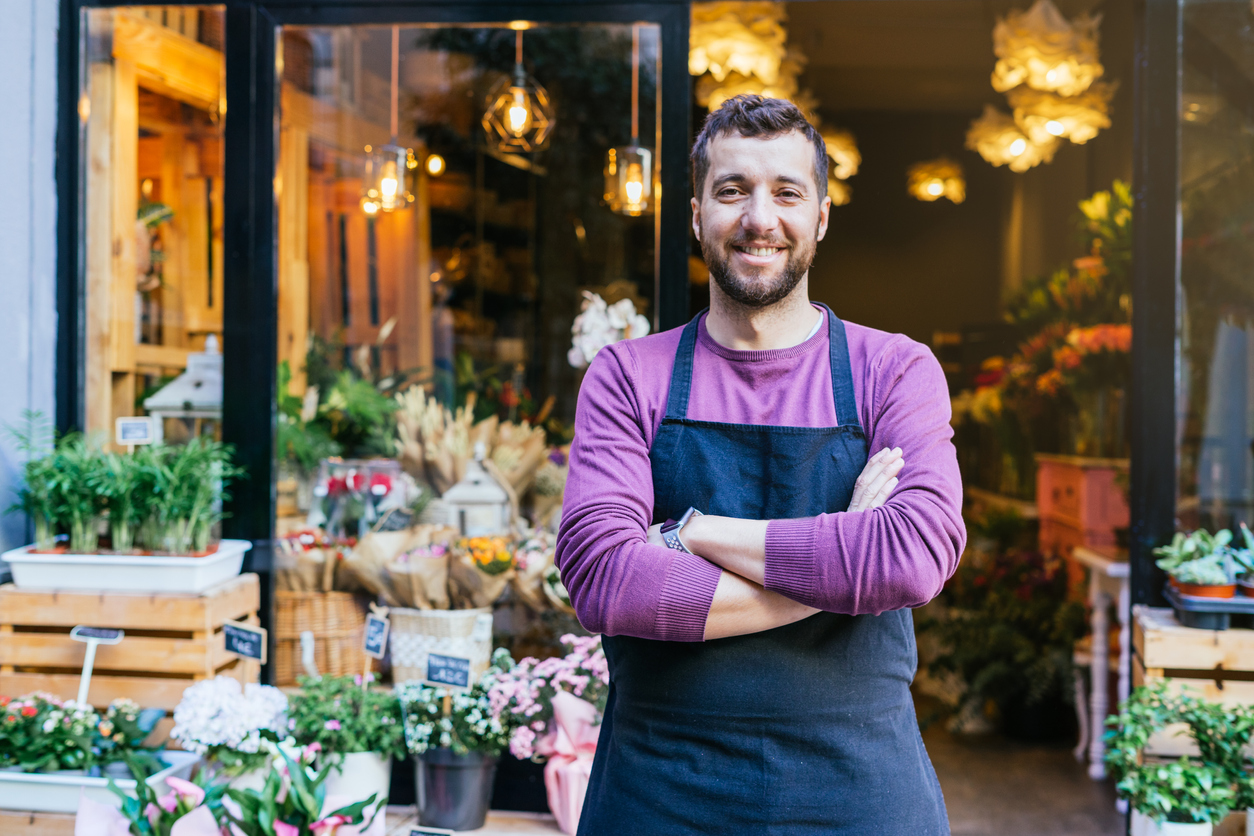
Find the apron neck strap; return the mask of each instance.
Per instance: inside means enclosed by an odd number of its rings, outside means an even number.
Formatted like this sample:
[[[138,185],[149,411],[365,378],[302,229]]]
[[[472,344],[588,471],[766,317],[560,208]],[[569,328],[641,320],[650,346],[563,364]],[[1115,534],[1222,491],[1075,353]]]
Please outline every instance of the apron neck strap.
[[[856,427],[861,430],[856,401],[844,323],[826,305],[820,304],[827,316],[829,330],[830,360],[835,409],[838,425]],[[677,350],[670,383],[665,417],[671,419],[685,419],[687,415],[691,388],[696,339],[700,320],[709,311],[706,307],[684,327]]]
[[[693,363],[698,326],[701,319],[708,311],[708,307],[697,314],[684,328],[677,351],[671,378],[665,418],[682,419],[687,416],[693,369]]]
[[[858,414],[854,385],[844,323],[824,304],[820,303],[827,316],[829,331],[830,359],[834,402],[838,425],[843,426],[852,426],[862,430]]]

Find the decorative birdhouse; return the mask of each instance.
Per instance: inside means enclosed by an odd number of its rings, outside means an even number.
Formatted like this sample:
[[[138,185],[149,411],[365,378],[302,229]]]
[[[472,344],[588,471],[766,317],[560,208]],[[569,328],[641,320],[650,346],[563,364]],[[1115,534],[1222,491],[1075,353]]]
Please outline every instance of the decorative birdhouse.
[[[488,536],[506,534],[511,530],[512,508],[508,492],[486,471],[483,462],[486,456],[486,447],[481,441],[475,445],[473,460],[468,463],[465,477],[446,492],[442,498],[448,510],[448,524],[459,529],[463,537]]]

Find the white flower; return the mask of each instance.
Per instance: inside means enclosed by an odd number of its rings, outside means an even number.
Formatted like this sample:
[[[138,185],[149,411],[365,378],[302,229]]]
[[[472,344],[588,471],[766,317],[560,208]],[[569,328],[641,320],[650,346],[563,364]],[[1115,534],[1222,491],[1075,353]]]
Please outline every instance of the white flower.
[[[650,333],[651,325],[648,318],[642,314],[636,314],[630,318],[626,328],[624,339],[634,339],[648,335]]]
[[[220,675],[214,679],[199,682],[185,690],[182,700],[173,713],[175,724],[170,735],[189,750],[201,755],[214,747],[226,747],[242,753],[257,753],[262,747],[261,730],[278,731],[286,726],[287,697],[280,690],[269,686],[249,684],[242,689],[239,681]]]

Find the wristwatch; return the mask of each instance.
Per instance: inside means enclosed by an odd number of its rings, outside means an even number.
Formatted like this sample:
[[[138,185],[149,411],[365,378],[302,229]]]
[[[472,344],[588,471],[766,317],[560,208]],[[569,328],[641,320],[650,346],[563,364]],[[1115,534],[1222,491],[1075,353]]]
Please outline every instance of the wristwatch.
[[[692,554],[680,538],[680,533],[684,526],[694,517],[703,516],[701,512],[690,506],[678,521],[669,518],[661,527],[660,531],[667,547],[674,550]]]

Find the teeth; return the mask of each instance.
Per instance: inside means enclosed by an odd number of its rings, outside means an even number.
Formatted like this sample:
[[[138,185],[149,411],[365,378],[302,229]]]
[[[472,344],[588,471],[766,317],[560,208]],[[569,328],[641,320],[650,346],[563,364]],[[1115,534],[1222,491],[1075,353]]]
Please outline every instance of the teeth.
[[[774,255],[778,250],[774,248],[762,248],[746,247],[742,250],[750,255],[759,256],[769,256]]]

